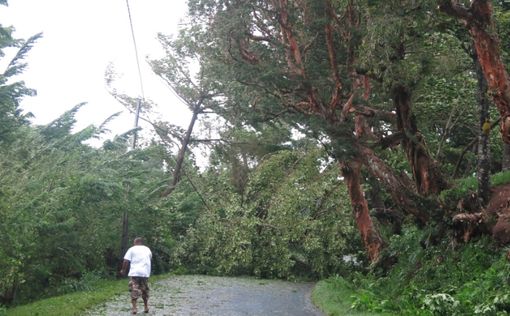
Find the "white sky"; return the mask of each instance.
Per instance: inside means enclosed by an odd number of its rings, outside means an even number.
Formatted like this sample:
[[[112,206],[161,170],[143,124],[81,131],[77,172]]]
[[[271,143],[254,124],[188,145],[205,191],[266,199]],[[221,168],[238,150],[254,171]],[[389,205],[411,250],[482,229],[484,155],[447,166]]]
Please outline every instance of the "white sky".
[[[33,124],[46,124],[80,102],[88,102],[77,115],[78,122],[76,130],[92,124],[98,125],[114,112],[125,111],[122,116],[109,125],[114,134],[119,134],[133,127],[134,117],[107,92],[104,76],[107,66],[112,63],[117,73],[122,76],[114,86],[121,92],[136,98],[141,94],[127,8],[125,0],[10,0],[8,7],[0,6],[0,23],[4,26],[13,26],[16,30],[13,37],[25,39],[39,32],[43,32],[43,37],[30,52],[27,59],[28,67],[19,79],[25,81],[27,86],[37,90],[38,96],[25,98],[21,105],[24,110],[32,112],[35,116]],[[163,120],[183,126],[187,125],[190,115],[189,111],[172,94],[163,81],[153,74],[145,61],[147,56],[153,59],[164,55],[156,38],[157,33],[175,34],[179,23],[186,13],[186,0],[129,0],[142,71],[145,97],[157,103]]]

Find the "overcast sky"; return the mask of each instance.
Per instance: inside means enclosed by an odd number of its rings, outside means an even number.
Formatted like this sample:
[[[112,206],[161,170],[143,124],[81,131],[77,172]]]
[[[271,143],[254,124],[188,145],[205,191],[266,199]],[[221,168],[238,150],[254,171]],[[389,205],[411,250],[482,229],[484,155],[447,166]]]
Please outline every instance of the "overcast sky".
[[[13,36],[25,39],[39,32],[43,32],[43,37],[29,53],[28,67],[19,79],[25,81],[28,87],[36,89],[39,94],[35,97],[27,97],[22,103],[22,108],[33,113],[35,117],[33,124],[46,124],[81,101],[89,103],[78,113],[77,130],[92,124],[99,124],[110,115],[119,111],[124,111],[123,115],[110,126],[115,135],[132,128],[134,118],[107,92],[104,77],[106,69],[111,62],[121,78],[114,86],[121,92],[137,98],[140,94],[140,89],[135,55],[129,22],[126,0],[10,0],[8,7],[0,6],[0,23],[4,26],[13,26],[16,30]],[[175,124],[186,125],[190,115],[185,106],[179,103],[162,81],[151,72],[145,61],[147,57],[154,58],[162,56],[162,50],[156,38],[157,33],[175,34],[180,20],[184,17],[186,10],[186,0],[129,0],[141,65],[145,96],[158,104],[162,117]]]

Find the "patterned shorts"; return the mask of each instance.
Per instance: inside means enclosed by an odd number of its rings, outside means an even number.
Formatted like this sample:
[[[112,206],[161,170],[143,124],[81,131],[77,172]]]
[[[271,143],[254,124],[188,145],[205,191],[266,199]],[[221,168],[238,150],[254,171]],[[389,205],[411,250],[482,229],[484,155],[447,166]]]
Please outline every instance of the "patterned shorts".
[[[142,299],[146,299],[149,297],[149,293],[148,278],[144,277],[130,277],[130,280],[128,286],[131,293],[131,299],[137,299],[140,297],[144,298]]]

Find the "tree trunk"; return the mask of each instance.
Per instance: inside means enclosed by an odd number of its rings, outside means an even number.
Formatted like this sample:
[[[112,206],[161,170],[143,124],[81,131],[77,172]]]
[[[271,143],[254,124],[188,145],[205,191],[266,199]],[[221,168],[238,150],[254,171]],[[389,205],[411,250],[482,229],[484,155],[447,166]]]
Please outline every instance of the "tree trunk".
[[[418,130],[415,120],[411,110],[411,95],[407,88],[400,86],[393,90],[393,99],[397,117],[397,127],[399,131],[403,136],[401,143],[412,171],[418,193],[425,196],[438,193],[447,187],[446,182],[442,176],[434,160],[429,155],[427,151],[421,135]]]
[[[502,170],[505,171],[510,170],[510,144],[503,143],[503,149],[502,166]]]
[[[374,225],[369,213],[368,204],[361,187],[361,162],[353,161],[348,163],[346,162],[340,164],[341,170],[347,186],[353,210],[353,215],[354,217],[363,242],[371,262],[376,262],[384,245],[382,238]]]
[[[401,234],[402,230],[402,225],[403,215],[400,211],[396,209],[386,208],[382,196],[383,192],[379,181],[373,177],[370,177],[369,181],[370,187],[366,192],[366,196],[369,207],[372,211],[372,216],[376,218],[380,224],[385,226],[390,227],[393,234]]]
[[[492,6],[490,1],[475,1],[472,6],[476,10],[473,10],[473,15],[477,21],[483,21],[486,17],[489,19],[485,25],[481,24],[480,26],[475,23],[470,27],[470,32],[474,40],[478,58],[489,87],[493,94],[494,101],[498,108],[501,117],[500,128],[503,139],[505,143],[510,143],[510,93],[509,78],[504,64],[500,55],[499,40],[494,30],[487,30],[488,27],[492,27],[492,23],[491,19],[492,13]]]
[[[181,171],[187,149],[191,139],[191,135],[196,121],[201,110],[202,100],[201,100],[195,104],[192,117],[185,135],[181,142],[181,146],[178,153],[171,181],[168,187],[161,193],[161,197],[165,197],[171,194],[176,187],[180,180],[181,176]]]
[[[0,303],[2,304],[9,305],[15,302],[17,293],[18,291],[19,283],[19,279],[17,274],[11,284],[7,287],[7,285],[6,285],[3,293],[1,293],[0,298]]]
[[[500,124],[500,129],[503,141],[510,145],[510,80],[501,56],[499,41],[492,17],[492,3],[488,0],[472,0],[469,9],[461,5],[456,1],[446,0],[442,0],[439,7],[442,11],[463,21],[473,40],[477,56],[486,80],[494,102],[498,109],[501,117]]]
[[[429,206],[430,202],[411,191],[414,187],[412,181],[406,176],[399,176],[395,175],[392,169],[383,161],[368,147],[364,147],[358,143],[353,146],[357,147],[358,155],[362,164],[364,164],[370,174],[381,182],[386,190],[389,192],[396,205],[406,214],[412,214],[420,225],[424,225],[429,221],[430,217],[426,210],[431,208],[422,206],[426,205]],[[355,132],[356,138],[360,138],[365,132],[366,126],[362,117],[358,115],[358,119],[355,120]],[[432,208],[439,209],[435,204]]]
[[[395,175],[392,169],[383,161],[369,148],[360,146],[359,150],[362,161],[369,173],[382,182],[384,187],[390,194],[397,205],[402,209],[404,213],[413,215],[420,225],[425,225],[430,219],[432,213],[440,211],[439,205],[432,204],[433,202],[422,197],[410,190],[413,187],[411,182],[407,180],[405,176],[399,176]]]
[[[123,214],[122,221],[121,241],[120,248],[120,253],[117,264],[117,270],[118,272],[122,268],[122,264],[124,256],[128,248],[129,237],[128,222],[128,213],[126,209]]]
[[[474,53],[473,58],[474,60],[478,83],[478,100],[480,108],[480,116],[478,152],[477,170],[478,190],[477,194],[480,204],[483,206],[487,205],[490,195],[490,181],[489,174],[490,176],[489,142],[490,129],[486,130],[483,130],[484,123],[489,125],[489,101],[487,98],[487,83],[485,79],[479,62]]]
[[[245,151],[241,149],[241,152],[234,151],[234,153],[229,156],[229,160],[231,164],[231,182],[233,186],[235,191],[244,199],[244,195],[247,183],[248,183],[248,175],[249,171],[248,162],[248,158]],[[243,159],[238,159],[238,153],[242,158]]]

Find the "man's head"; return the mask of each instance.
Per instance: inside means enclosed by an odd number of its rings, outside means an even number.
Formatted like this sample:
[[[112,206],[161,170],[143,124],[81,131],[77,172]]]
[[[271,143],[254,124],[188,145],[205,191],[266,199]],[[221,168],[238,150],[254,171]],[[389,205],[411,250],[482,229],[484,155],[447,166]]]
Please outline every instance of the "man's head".
[[[136,237],[134,240],[134,245],[143,245],[143,238],[141,237]]]

